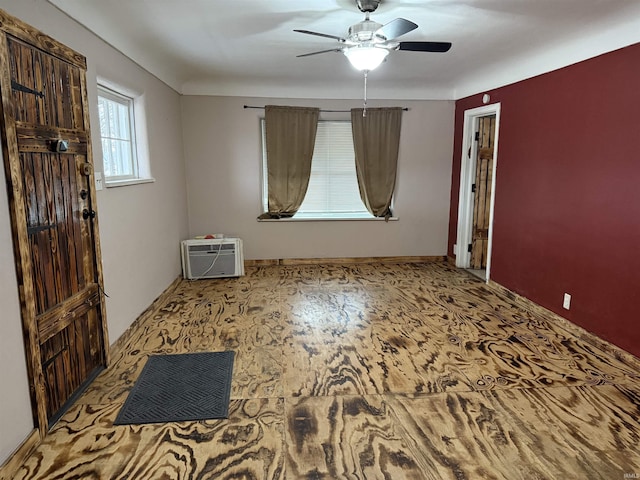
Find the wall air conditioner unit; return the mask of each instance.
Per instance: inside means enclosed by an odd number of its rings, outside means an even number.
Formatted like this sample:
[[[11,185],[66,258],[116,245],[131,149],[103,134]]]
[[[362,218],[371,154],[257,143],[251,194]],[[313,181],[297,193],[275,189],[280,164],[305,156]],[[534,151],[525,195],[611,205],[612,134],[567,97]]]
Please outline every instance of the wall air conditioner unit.
[[[244,276],[244,262],[242,244],[242,240],[237,238],[223,238],[221,239],[201,239],[185,240],[181,242],[182,271],[185,279],[202,279]]]

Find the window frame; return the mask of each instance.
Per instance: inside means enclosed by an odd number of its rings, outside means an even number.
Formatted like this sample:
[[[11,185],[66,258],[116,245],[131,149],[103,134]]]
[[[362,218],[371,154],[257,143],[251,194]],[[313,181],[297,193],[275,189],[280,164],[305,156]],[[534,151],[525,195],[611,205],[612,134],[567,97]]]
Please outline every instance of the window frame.
[[[128,142],[131,156],[131,166],[132,174],[122,175],[107,175],[104,163],[104,152],[103,155],[103,171],[105,183],[107,187],[125,185],[133,183],[140,183],[154,180],[141,177],[140,171],[137,136],[136,123],[135,99],[131,96],[116,90],[112,87],[99,83],[97,86],[98,105],[101,98],[123,106],[127,108],[128,126],[129,139],[123,140]],[[102,130],[99,125],[101,142],[102,149],[102,140],[110,137],[104,137]],[[124,139],[115,139],[119,141]],[[98,110],[99,118],[100,114]]]
[[[309,212],[299,211],[293,218],[279,219],[262,219],[259,221],[330,221],[353,220],[380,220],[371,214],[362,202],[362,211],[356,211],[340,213],[336,212]],[[260,118],[261,138],[261,184],[262,188],[261,201],[263,211],[267,212],[268,206],[268,189],[266,143],[266,139],[265,118]],[[351,125],[351,120],[321,119],[317,123],[343,123]],[[354,178],[356,183],[357,189],[357,178]],[[354,168],[355,170],[355,158],[354,160]],[[354,177],[356,175],[354,170]]]

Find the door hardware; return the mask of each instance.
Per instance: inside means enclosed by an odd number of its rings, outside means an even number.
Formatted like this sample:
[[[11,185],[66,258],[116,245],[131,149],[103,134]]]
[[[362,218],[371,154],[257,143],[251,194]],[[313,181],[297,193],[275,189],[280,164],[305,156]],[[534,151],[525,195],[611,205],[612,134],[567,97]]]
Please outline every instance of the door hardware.
[[[88,196],[88,194],[87,190],[83,189],[82,189],[79,194],[82,200],[85,200]]]
[[[30,227],[27,228],[27,231],[28,235],[34,235],[46,230],[48,230],[56,228],[57,227],[56,223],[51,225],[42,225]]]
[[[94,218],[96,217],[96,212],[92,210],[84,209],[82,213],[83,217],[85,220],[89,218],[93,219]]]
[[[69,349],[69,345],[68,344],[64,344],[61,348],[54,353],[50,358],[43,362],[42,366],[44,370],[45,368],[53,362],[54,362],[56,358],[63,354],[63,353]]]
[[[68,148],[68,141],[60,139],[55,139],[50,142],[50,149],[54,152],[58,153],[62,153],[67,152]]]
[[[11,83],[11,87],[13,90],[20,91],[20,92],[32,94],[40,98],[44,98],[45,96],[44,92],[37,91],[19,83],[12,79]]]

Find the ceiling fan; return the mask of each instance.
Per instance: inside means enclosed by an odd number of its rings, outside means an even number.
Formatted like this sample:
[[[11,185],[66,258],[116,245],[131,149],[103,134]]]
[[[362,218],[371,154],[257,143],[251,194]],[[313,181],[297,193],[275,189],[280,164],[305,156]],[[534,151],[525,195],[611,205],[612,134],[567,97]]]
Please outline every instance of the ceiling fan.
[[[304,57],[331,52],[342,52],[356,69],[367,72],[377,68],[384,60],[391,51],[396,50],[443,53],[448,51],[453,45],[449,42],[413,41],[402,42],[396,40],[401,36],[412,31],[419,26],[413,22],[402,18],[397,18],[383,25],[374,21],[370,20],[370,13],[375,12],[382,0],[356,0],[356,5],[365,15],[365,19],[349,27],[346,38],[307,30],[293,30],[296,32],[338,40],[340,47],[298,55],[297,57]]]

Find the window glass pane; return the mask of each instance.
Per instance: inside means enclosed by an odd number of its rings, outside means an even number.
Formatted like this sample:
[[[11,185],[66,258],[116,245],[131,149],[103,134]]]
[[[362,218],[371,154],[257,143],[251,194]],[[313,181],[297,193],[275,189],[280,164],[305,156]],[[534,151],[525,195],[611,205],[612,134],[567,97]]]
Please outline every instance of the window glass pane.
[[[116,94],[106,89],[99,88],[98,105],[103,156],[103,165],[105,178],[118,179],[137,178],[137,167],[135,155],[135,143],[133,133],[133,100]]]
[[[370,216],[360,198],[356,175],[351,123],[346,121],[321,121],[318,125],[309,185],[305,198],[299,210],[298,216],[322,216],[328,214],[351,216]]]
[[[113,158],[111,146],[111,141],[102,137],[103,166],[105,176],[108,176],[107,172],[112,175],[111,171],[112,172],[114,171],[113,164]]]
[[[319,121],[318,126],[310,176],[309,186],[304,200],[295,218],[372,218],[360,198],[359,189],[357,182],[351,125],[350,121]],[[263,120],[262,125],[263,155],[263,208],[267,211],[267,175],[264,124]]]

